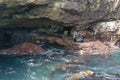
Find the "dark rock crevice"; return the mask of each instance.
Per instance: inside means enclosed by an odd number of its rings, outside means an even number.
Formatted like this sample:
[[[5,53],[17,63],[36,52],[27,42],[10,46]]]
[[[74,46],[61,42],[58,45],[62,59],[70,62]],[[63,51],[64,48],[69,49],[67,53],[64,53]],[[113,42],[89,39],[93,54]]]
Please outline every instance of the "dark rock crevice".
[[[44,18],[40,18],[36,19],[38,18],[34,19],[28,19],[24,18],[26,19],[20,19],[15,21],[11,21],[13,22],[4,27],[5,28],[14,28],[16,27],[21,28],[19,27],[23,28],[22,27],[26,28],[24,27],[29,28],[35,28],[45,26],[65,26],[67,25],[61,22],[55,21],[48,18],[42,17]]]

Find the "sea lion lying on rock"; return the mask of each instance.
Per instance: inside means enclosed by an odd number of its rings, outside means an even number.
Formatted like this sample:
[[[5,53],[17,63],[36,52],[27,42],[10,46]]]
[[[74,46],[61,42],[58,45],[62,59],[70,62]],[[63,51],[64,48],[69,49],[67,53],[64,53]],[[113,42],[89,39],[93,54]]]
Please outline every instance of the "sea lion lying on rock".
[[[80,37],[78,37],[74,38],[74,42],[84,42],[84,37],[82,36]]]

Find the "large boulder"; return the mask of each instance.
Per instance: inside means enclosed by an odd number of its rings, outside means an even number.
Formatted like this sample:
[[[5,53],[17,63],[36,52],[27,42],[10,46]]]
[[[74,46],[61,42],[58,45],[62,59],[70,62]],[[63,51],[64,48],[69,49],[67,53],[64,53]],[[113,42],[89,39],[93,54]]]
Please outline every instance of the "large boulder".
[[[36,44],[28,43],[23,43],[16,45],[10,48],[5,50],[1,50],[0,53],[0,54],[7,55],[33,55],[40,54],[44,52],[45,52],[45,50],[37,45]]]
[[[54,25],[71,26],[79,26],[98,22],[104,20],[110,20],[119,19],[120,17],[119,13],[120,9],[119,7],[120,3],[120,1],[118,0],[0,0],[0,21],[0,27],[36,27],[43,25],[43,26],[48,25]],[[84,27],[86,26],[81,26]]]

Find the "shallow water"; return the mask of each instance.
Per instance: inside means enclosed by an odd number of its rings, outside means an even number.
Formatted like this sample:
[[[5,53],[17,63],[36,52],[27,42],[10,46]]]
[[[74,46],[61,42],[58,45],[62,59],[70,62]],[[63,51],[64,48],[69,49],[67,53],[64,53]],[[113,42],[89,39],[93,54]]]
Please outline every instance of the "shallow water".
[[[110,56],[105,56],[107,57],[96,55],[98,56],[87,56],[89,57],[74,55],[64,55],[65,53],[64,49],[63,49],[60,47],[55,48],[54,46],[48,46],[44,48],[49,51],[44,54],[45,55],[29,56],[19,56],[15,57],[11,56],[0,56],[0,80],[67,80],[67,78],[70,74],[74,72],[78,72],[83,70],[87,70],[88,69],[93,71],[96,72],[96,73],[101,74],[102,78],[100,78],[100,74],[95,80],[120,80],[120,78],[118,77],[116,77],[112,76],[116,74],[119,75],[120,73],[120,51],[116,51],[116,52],[114,55]],[[64,63],[70,63],[70,62],[73,64],[68,68],[64,70],[58,69],[58,66]],[[71,62],[76,61],[75,60],[80,61],[83,63],[75,64]],[[94,79],[91,78],[87,79],[87,78],[84,80],[92,80]]]

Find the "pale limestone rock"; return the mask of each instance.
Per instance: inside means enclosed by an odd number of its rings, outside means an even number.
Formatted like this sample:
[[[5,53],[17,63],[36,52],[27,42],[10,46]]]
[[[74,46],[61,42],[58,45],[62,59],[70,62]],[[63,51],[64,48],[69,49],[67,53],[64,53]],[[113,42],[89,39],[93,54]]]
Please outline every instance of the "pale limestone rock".
[[[82,79],[86,77],[91,76],[95,73],[94,72],[90,70],[84,70],[86,71],[82,71],[78,73],[73,73],[69,78],[68,76],[68,80],[77,80]]]

